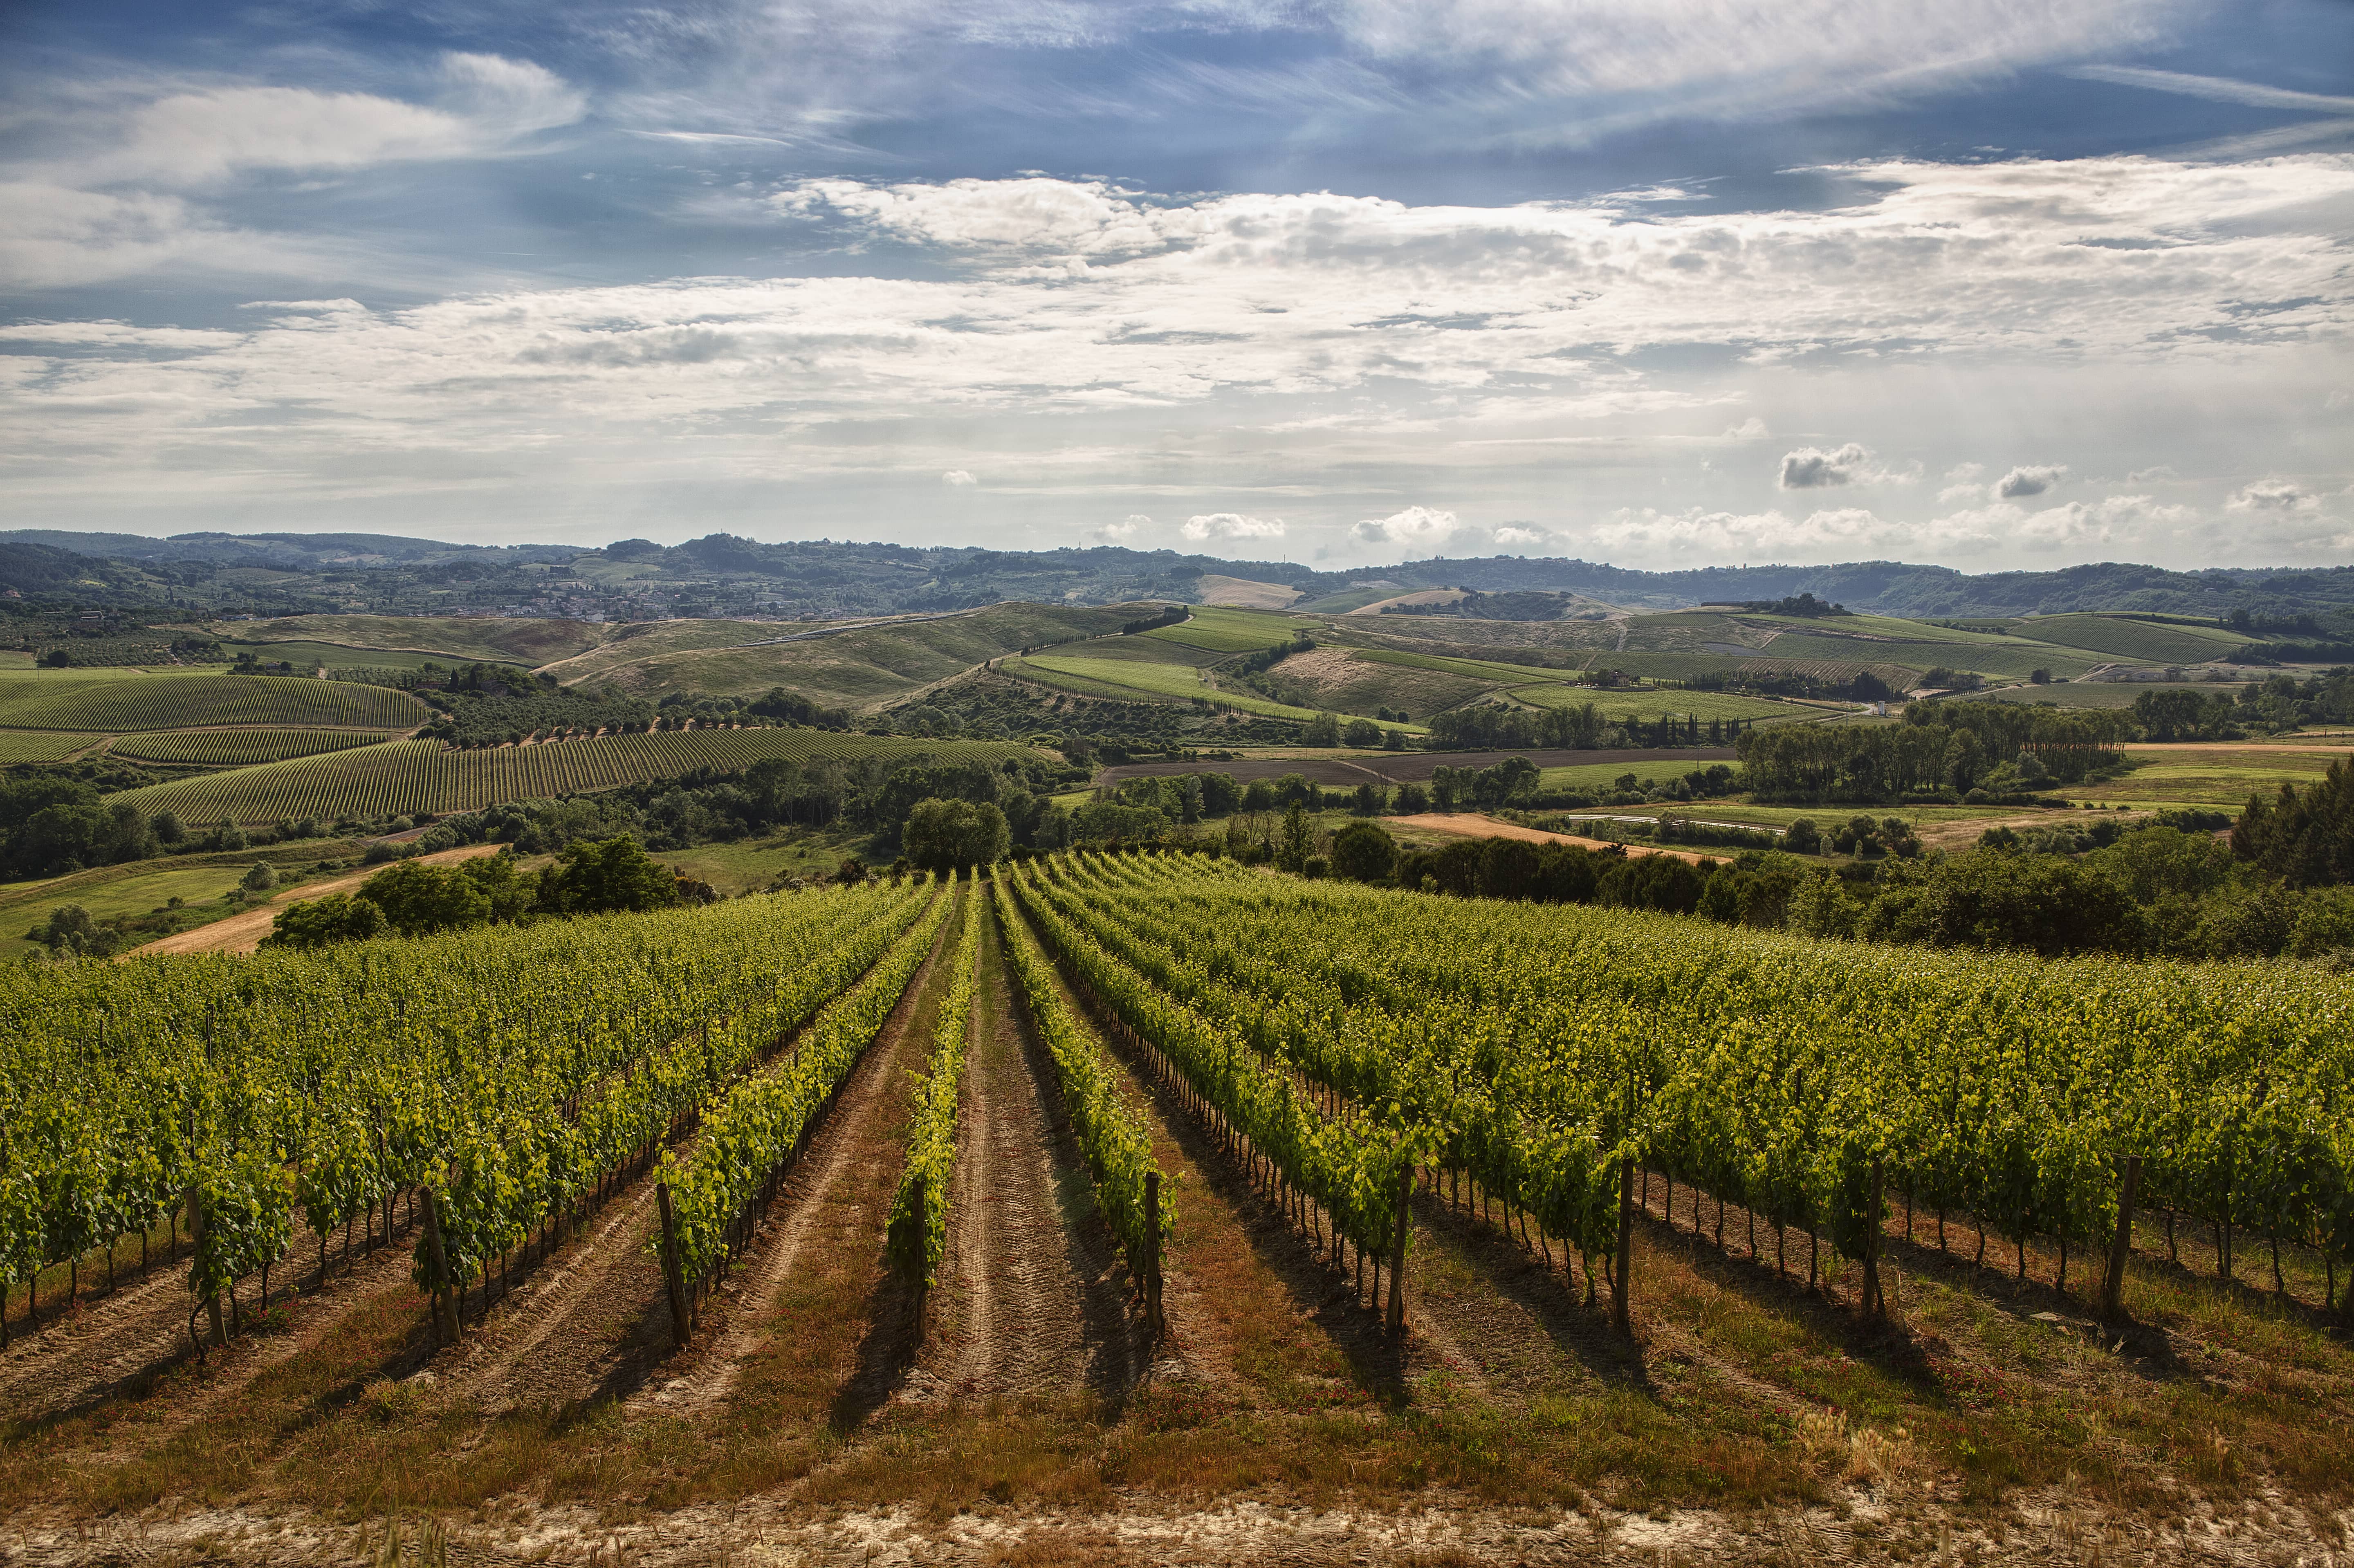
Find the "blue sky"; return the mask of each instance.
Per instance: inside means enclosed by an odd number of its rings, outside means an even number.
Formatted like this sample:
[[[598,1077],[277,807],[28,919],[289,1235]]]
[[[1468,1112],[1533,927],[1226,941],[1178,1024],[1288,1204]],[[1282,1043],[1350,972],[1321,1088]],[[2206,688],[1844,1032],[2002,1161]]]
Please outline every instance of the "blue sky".
[[[1647,567],[1893,557],[1990,569],[2126,558],[2187,567],[2354,559],[2354,4],[2163,0],[1349,0],[1193,3],[333,4],[70,5],[21,1],[0,16],[0,519],[12,527],[390,531],[487,542],[826,536],[1029,547],[1111,542],[1355,566],[1432,554],[1567,554]]]

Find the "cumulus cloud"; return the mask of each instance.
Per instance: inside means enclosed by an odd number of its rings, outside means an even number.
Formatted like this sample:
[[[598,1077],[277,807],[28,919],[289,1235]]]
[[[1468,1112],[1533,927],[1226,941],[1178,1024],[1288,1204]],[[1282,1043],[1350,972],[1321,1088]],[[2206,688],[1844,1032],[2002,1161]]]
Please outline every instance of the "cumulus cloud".
[[[1117,544],[1136,537],[1152,525],[1152,519],[1149,514],[1130,514],[1119,521],[1101,524],[1093,531],[1093,535],[1099,543]]]
[[[1990,491],[1995,500],[2010,500],[2039,495],[2048,491],[2068,472],[2066,465],[2029,465],[2013,467],[1993,484]]]
[[[2321,499],[2292,481],[2268,478],[2249,483],[2232,494],[2225,503],[2227,510],[2235,513],[2298,513],[2318,511]]]
[[[952,487],[975,486],[979,482],[970,471],[962,470],[950,470],[944,472],[941,477],[944,482]]]
[[[1267,519],[1235,512],[1193,515],[1180,528],[1181,535],[1191,542],[1281,538],[1288,531],[1285,523],[1279,519]]]
[[[1494,530],[1494,542],[1501,547],[1524,549],[1545,546],[1552,537],[1550,531],[1533,525],[1506,524]]]
[[[1384,518],[1361,520],[1351,527],[1351,535],[1361,542],[1405,546],[1438,544],[1456,533],[1460,525],[1456,514],[1415,504]]]
[[[1787,453],[1781,461],[1778,484],[1783,490],[1791,490],[1847,485],[1863,473],[1869,454],[1864,447],[1851,441],[1833,450],[1807,447]]]
[[[1746,418],[1739,425],[1728,428],[1723,433],[1723,439],[1730,440],[1752,440],[1765,439],[1769,433],[1766,424],[1761,418],[1753,415]]]

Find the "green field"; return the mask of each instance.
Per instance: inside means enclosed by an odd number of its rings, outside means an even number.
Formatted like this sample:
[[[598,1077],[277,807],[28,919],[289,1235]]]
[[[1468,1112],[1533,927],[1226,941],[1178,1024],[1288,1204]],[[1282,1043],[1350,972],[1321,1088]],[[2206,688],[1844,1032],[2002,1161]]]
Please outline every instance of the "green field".
[[[151,732],[120,737],[108,748],[111,754],[134,760],[181,765],[238,767],[337,751],[391,741],[395,736],[381,730],[271,729],[222,729],[177,732]]]
[[[1827,709],[1724,693],[1684,690],[1609,690],[1560,683],[1512,687],[1507,694],[1517,701],[1539,708],[1577,707],[1592,702],[1608,720],[1633,716],[1654,719],[1664,714],[1698,716],[1703,723],[1712,719],[1741,720],[1772,723],[1824,717]]]
[[[1850,681],[1859,671],[1869,671],[1898,691],[1909,688],[1926,667],[1881,662],[1658,652],[1598,652],[1590,660],[1593,669],[1615,669],[1644,679],[1689,681],[1709,673],[1802,673],[1834,682]]]
[[[633,734],[476,750],[451,750],[431,740],[398,741],[148,786],[111,797],[152,812],[169,809],[188,821],[275,821],[285,818],[447,814],[508,801],[590,791],[679,775],[699,768],[738,769],[768,758],[936,757],[944,760],[994,762],[1037,754],[1013,743],[846,736],[809,729],[750,729]]]
[[[1774,659],[1885,662],[1923,671],[1940,664],[1994,675],[2024,676],[2040,667],[2062,675],[2073,675],[2105,662],[2098,657],[2018,639],[1992,639],[1961,641],[1914,639],[1903,641],[1866,641],[1831,636],[1787,633],[1776,637],[1760,656]]]
[[[2148,663],[2196,663],[2224,657],[2253,640],[2226,630],[2158,624],[2105,615],[2086,613],[2028,619],[2018,623],[2013,633],[2020,638],[2094,652],[2112,658]]]
[[[1143,635],[1117,635],[1079,641],[1039,651],[1061,657],[1074,657],[1153,663],[1195,668],[1210,666],[1233,656],[1224,652],[1193,648]]]
[[[106,739],[104,736],[55,731],[0,731],[0,766],[58,761]]]
[[[2068,786],[2063,792],[2071,799],[2152,806],[2200,805],[2233,811],[2243,809],[2252,794],[2270,799],[2284,782],[2304,787],[2323,779],[2331,761],[2354,752],[2306,752],[2259,747],[2221,747],[2190,751],[2140,748],[2128,744],[2123,749],[2139,764],[2118,779],[2094,784]]]
[[[568,620],[491,617],[395,617],[355,615],[314,615],[205,625],[206,632],[228,643],[289,643],[335,648],[340,656],[322,662],[348,664],[378,663],[381,660],[358,656],[363,652],[408,652],[446,664],[452,660],[513,662],[535,666],[576,655],[597,646],[626,629],[599,623]]]
[[[387,687],[305,678],[194,673],[115,675],[90,678],[82,671],[50,673],[0,673],[0,727],[114,732],[190,728],[215,725],[357,726],[387,730],[408,730],[429,717],[428,709],[408,694]]]
[[[1145,635],[1186,646],[1230,653],[1257,651],[1288,641],[1309,624],[1290,615],[1224,607],[1194,607],[1187,622],[1151,629]]]
[[[1267,716],[1304,721],[1317,717],[1317,710],[1281,704],[1246,691],[1223,690],[1207,684],[1194,669],[1182,665],[1132,661],[1034,654],[1017,662],[1028,669],[1071,677],[1105,691],[1160,698],[1202,699],[1238,711]]]
[[[1295,604],[1289,608],[1295,612],[1309,614],[1341,614],[1398,596],[1403,590],[1394,586],[1376,588],[1356,588]]]

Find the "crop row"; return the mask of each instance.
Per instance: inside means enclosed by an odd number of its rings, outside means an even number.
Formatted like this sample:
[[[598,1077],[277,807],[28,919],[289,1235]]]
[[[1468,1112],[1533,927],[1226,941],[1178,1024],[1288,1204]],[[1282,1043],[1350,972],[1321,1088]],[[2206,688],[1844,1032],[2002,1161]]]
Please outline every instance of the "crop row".
[[[377,685],[310,679],[220,674],[176,674],[91,679],[28,676],[0,680],[0,727],[114,733],[228,725],[295,726],[345,726],[395,731],[408,730],[430,715],[421,704],[405,693]]]
[[[636,733],[482,749],[453,750],[429,740],[393,742],[147,787],[118,796],[149,812],[170,810],[187,821],[268,821],[309,816],[449,814],[504,802],[598,790],[707,768],[737,770],[770,758],[807,761],[821,758],[937,756],[944,760],[992,762],[1029,753],[1012,743],[859,736],[801,728]]]

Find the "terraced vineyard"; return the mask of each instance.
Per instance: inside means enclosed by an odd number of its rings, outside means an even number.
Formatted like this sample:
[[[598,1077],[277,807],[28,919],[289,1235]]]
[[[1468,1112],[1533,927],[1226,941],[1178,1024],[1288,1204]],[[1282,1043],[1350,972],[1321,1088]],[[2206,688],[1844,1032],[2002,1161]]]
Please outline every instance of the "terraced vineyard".
[[[170,810],[188,821],[273,821],[288,817],[445,813],[474,810],[499,802],[597,790],[706,768],[735,771],[768,758],[931,755],[946,759],[993,762],[1031,753],[1013,743],[845,736],[802,728],[637,733],[473,750],[451,750],[430,739],[388,742],[151,786],[115,796],[150,812]]]
[[[222,729],[152,732],[120,737],[108,748],[111,754],[134,760],[183,765],[237,767],[332,752],[389,742],[393,736],[382,731],[310,729]]]
[[[2033,618],[2018,622],[2013,630],[2015,636],[2076,650],[2083,650],[2116,659],[2148,663],[2195,663],[2226,657],[2253,640],[2222,628],[2172,625],[2107,615],[2079,614]]]
[[[0,766],[26,763],[55,762],[106,739],[104,736],[55,731],[0,731]]]
[[[2020,1542],[2023,1511],[2068,1508],[2071,1531],[2157,1537],[2192,1509],[2218,1541],[2317,1540],[2354,1470],[2354,1362],[2338,1318],[2354,1296],[2351,980],[2260,967],[2044,963],[1763,936],[1680,917],[1459,899],[1291,879],[1201,856],[1076,855],[998,869],[989,886],[909,881],[324,951],[16,967],[0,975],[1,1485],[86,1522],[82,1561],[124,1555],[123,1506],[202,1489],[238,1502],[134,1520],[149,1552],[260,1503],[372,1519],[394,1468],[454,1537],[420,1562],[546,1552],[565,1508],[632,1498],[671,1559],[703,1546],[835,1560],[846,1510],[874,1508],[911,1559],[978,1562],[972,1521],[1018,1518],[1029,1561],[1084,1561],[1115,1527],[1127,1559],[1205,1560],[1190,1499],[1246,1491],[1348,1528],[1308,1543],[1221,1521],[1217,1560],[1616,1561],[1610,1539],[1648,1516],[1711,1561],[1811,1562],[1842,1500],[1893,1561],[1925,1561],[1959,1538]]]
[[[429,716],[429,710],[408,694],[381,686],[313,679],[200,673],[87,678],[69,673],[0,673],[0,728],[52,729],[98,733],[182,729],[210,726],[343,726],[397,731],[410,729]]]

